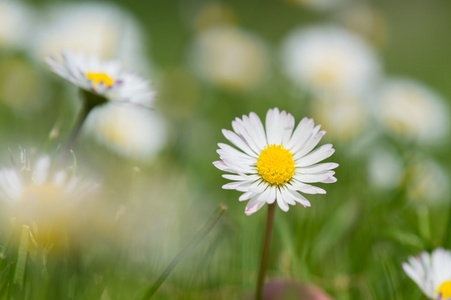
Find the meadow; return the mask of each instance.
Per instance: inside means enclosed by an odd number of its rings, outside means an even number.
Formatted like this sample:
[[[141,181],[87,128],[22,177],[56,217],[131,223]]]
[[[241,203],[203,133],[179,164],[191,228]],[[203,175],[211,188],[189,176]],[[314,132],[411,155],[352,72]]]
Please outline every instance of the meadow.
[[[0,1],[0,299],[150,299],[149,292],[174,258],[179,258],[151,299],[254,299],[260,263],[268,206],[275,209],[265,282],[288,282],[317,288],[334,300],[374,299],[400,300],[445,299],[451,296],[451,254],[435,267],[433,274],[422,276],[423,283],[414,282],[402,267],[412,257],[441,248],[451,250],[450,160],[451,36],[445,32],[451,27],[450,1],[354,1],[350,0],[204,1],[191,0],[127,1]],[[326,133],[311,133],[310,138],[319,140],[307,152],[333,145],[334,153],[323,157],[328,169],[307,177],[296,159],[296,171],[281,181],[271,181],[255,163],[251,169],[269,188],[281,189],[295,182],[297,175],[319,189],[297,188],[312,206],[281,201],[252,202],[251,189],[236,190],[226,173],[243,176],[248,157],[229,162],[224,143],[244,152],[222,129],[238,133],[237,124],[255,112],[268,134],[267,146],[271,145],[267,113],[291,114],[294,126],[282,130],[292,130],[307,116]],[[262,299],[322,299],[319,294],[274,296],[266,289]]]

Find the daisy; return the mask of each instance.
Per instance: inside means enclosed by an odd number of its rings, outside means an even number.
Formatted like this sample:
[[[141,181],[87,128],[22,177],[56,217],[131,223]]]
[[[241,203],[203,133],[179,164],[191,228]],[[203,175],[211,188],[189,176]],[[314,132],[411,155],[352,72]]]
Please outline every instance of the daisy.
[[[356,139],[364,131],[368,124],[369,117],[367,109],[363,100],[358,97],[350,95],[341,95],[337,93],[327,97],[323,97],[320,99],[312,101],[311,106],[311,110],[314,118],[321,123],[328,133],[328,139],[342,142],[349,142]]]
[[[375,115],[383,126],[390,133],[402,138],[418,142],[431,143],[442,140],[448,132],[449,116],[446,100],[434,91],[420,83],[413,80],[405,79],[392,79],[386,81],[380,88],[376,94],[377,112]]]
[[[295,3],[293,4],[301,5],[313,10],[320,11],[324,11],[331,10],[338,7],[343,4],[344,0],[291,0],[290,2]]]
[[[105,105],[94,110],[88,119],[86,125],[87,131],[97,139],[101,143],[120,155],[133,159],[147,161],[154,157],[163,147],[167,139],[167,127],[163,117],[153,110],[138,110],[129,105]]]
[[[194,42],[191,53],[191,63],[201,78],[210,83],[226,90],[241,91],[249,90],[257,86],[262,83],[268,73],[269,61],[267,50],[263,42],[256,36],[244,30],[225,26],[221,27],[211,28],[200,32]]]
[[[245,210],[246,215],[250,215],[256,212],[266,203],[271,204],[276,202],[283,211],[288,211],[289,205],[293,205],[297,202],[306,207],[310,207],[310,202],[298,192],[310,194],[326,194],[325,190],[309,184],[318,182],[327,183],[337,182],[332,169],[338,167],[336,163],[318,163],[331,156],[335,151],[329,143],[312,151],[326,132],[321,130],[319,125],[315,127],[312,119],[303,118],[295,129],[294,117],[284,111],[280,112],[278,108],[268,110],[266,117],[266,131],[258,116],[252,112],[248,116],[244,115],[242,119],[236,118],[232,123],[233,131],[223,129],[223,134],[236,148],[219,142],[217,152],[222,160],[212,163],[219,169],[232,174],[224,174],[224,178],[235,181],[222,186],[226,189],[234,189],[244,193],[239,197],[240,201],[249,200]]]
[[[23,166],[21,170],[10,168],[4,168],[0,169],[0,198],[5,206],[15,211],[15,218],[29,226],[36,225],[39,231],[45,234],[52,231],[59,231],[61,227],[74,217],[74,208],[79,207],[80,201],[96,189],[97,184],[91,181],[83,180],[77,177],[71,176],[64,170],[59,170],[51,173],[51,160],[49,156],[43,156],[37,159],[36,163],[32,166],[22,152],[22,160]]]
[[[451,252],[442,248],[438,248],[431,253],[423,252],[417,257],[408,257],[408,263],[403,263],[402,266],[407,275],[415,282],[429,299],[440,300],[447,300],[451,299]]]
[[[146,72],[148,68],[145,52],[145,40],[140,25],[136,20],[133,15],[121,7],[108,2],[74,2],[72,3],[53,3],[44,8],[42,20],[35,33],[32,43],[34,56],[41,60],[47,56],[57,54],[63,49],[68,49],[88,55],[97,57],[102,60],[119,59],[128,67],[141,72]]]
[[[294,31],[285,39],[282,49],[282,57],[285,72],[295,84],[316,94],[341,92],[345,94],[360,95],[365,95],[377,79],[380,72],[380,68],[378,60],[372,49],[361,38],[346,30],[334,26],[324,25],[307,28],[301,28]]]
[[[51,56],[46,59],[48,65],[54,73],[67,80],[77,87],[83,90],[98,95],[102,98],[107,100],[119,102],[131,103],[146,106],[150,106],[154,98],[154,93],[150,87],[150,83],[133,73],[124,70],[119,62],[115,61],[107,61],[103,62],[92,56],[86,56],[82,54],[76,54],[68,50],[64,50],[59,56]]]
[[[29,30],[35,26],[35,13],[26,3],[19,0],[0,0],[0,48],[27,48],[27,42],[30,38],[31,30]]]

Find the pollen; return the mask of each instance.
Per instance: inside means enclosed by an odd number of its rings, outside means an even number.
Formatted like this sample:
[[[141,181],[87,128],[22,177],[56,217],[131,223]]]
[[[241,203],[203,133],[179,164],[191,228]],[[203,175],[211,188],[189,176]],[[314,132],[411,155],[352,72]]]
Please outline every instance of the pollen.
[[[101,73],[87,72],[85,75],[87,79],[91,80],[93,83],[94,87],[95,87],[101,83],[103,83],[105,86],[110,87],[114,82],[114,80],[110,77],[104,73]]]
[[[256,163],[257,170],[260,176],[267,182],[272,185],[281,185],[287,182],[291,179],[294,174],[295,170],[295,164],[292,153],[291,153],[281,145],[276,145],[272,144],[267,146],[261,151]]]
[[[441,298],[439,299],[447,299],[451,297],[451,280],[449,281],[443,282],[436,291],[437,295],[441,295]]]

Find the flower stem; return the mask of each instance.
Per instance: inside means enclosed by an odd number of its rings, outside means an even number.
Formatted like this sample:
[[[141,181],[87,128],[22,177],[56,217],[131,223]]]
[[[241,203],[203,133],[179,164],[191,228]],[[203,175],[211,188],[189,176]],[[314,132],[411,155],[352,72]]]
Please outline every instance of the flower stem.
[[[227,209],[226,205],[220,204],[216,211],[215,211],[216,215],[209,220],[201,229],[186,245],[176,256],[157,279],[154,283],[148,290],[145,295],[142,299],[145,300],[150,299],[155,293],[171,272],[182,258],[204,238],[213,228]],[[220,211],[216,213],[217,210]]]
[[[273,203],[268,205],[268,211],[266,223],[266,227],[263,245],[259,272],[258,274],[257,285],[256,289],[255,300],[262,300],[262,292],[268,261],[270,245],[271,241],[272,231],[274,221],[275,207],[275,203]]]
[[[85,104],[84,105],[83,103],[81,112],[80,112],[77,120],[64,146],[63,151],[63,156],[67,156],[70,152],[75,144],[75,142],[87,117],[89,113],[90,109],[87,108]]]
[[[81,110],[79,114],[78,118],[64,146],[62,154],[63,160],[65,160],[72,149],[79,134],[83,125],[92,109],[107,102],[107,99],[102,96],[92,93],[88,91],[81,90],[80,95],[81,93],[82,103]]]

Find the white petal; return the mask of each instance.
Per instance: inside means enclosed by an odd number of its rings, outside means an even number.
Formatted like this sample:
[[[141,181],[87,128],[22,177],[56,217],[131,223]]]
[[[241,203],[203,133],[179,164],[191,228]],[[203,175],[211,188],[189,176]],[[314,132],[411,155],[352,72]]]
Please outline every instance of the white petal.
[[[296,180],[292,180],[291,182],[286,185],[288,186],[293,190],[299,191],[303,193],[312,194],[326,194],[326,192],[325,190],[318,187],[303,183]]]
[[[279,191],[281,195],[281,196],[287,204],[291,205],[295,205],[296,203],[290,195],[286,186],[281,186],[283,187],[279,187]]]
[[[258,157],[258,155],[254,152],[251,149],[240,137],[233,132],[225,129],[223,129],[222,132],[225,137],[232,143],[243,151],[247,154],[253,157]]]
[[[249,133],[246,127],[241,119],[236,118],[236,120],[232,121],[232,127],[237,134],[244,140],[246,141],[248,145],[255,153],[259,153],[263,149],[262,148],[258,146],[258,142],[256,140],[257,136],[250,134]],[[243,118],[245,117],[244,115]]]
[[[311,137],[309,138],[301,148],[291,150],[296,153],[293,157],[295,160],[302,157],[311,151],[319,142],[324,135],[326,131],[319,131],[319,125],[313,129]]]
[[[215,167],[225,172],[227,172],[231,173],[236,172],[233,169],[228,166],[222,161],[214,161],[213,164]]]
[[[274,202],[276,197],[275,189],[272,186],[268,186],[257,198],[258,201],[266,202],[266,203],[270,204]]]
[[[302,167],[296,168],[296,173],[311,174],[315,173],[319,173],[324,172],[324,171],[333,169],[339,166],[335,163],[323,163],[321,164],[317,164],[306,167]]]
[[[277,203],[279,207],[280,207],[282,211],[287,212],[289,210],[289,206],[288,205],[285,201],[284,197],[282,197],[282,195],[279,190],[280,189],[276,189],[277,193],[276,197],[277,199]]]
[[[287,144],[287,148],[291,151],[293,151],[293,149],[300,149],[310,136],[314,127],[314,123],[312,119],[307,118],[303,118],[300,122],[295,130],[292,135],[290,140]]]
[[[32,177],[35,184],[40,185],[44,184],[47,181],[48,173],[50,165],[50,157],[46,156],[42,156],[44,157],[39,158],[35,165]]]
[[[323,182],[331,177],[334,173],[334,171],[330,171],[326,173],[314,174],[295,174],[293,177],[297,180],[306,183],[310,183]]]
[[[250,199],[256,195],[255,192],[251,191],[248,191],[246,192],[241,195],[240,194],[239,201],[243,201],[248,200]]]
[[[284,121],[283,128],[283,130],[281,142],[282,145],[286,145],[289,141],[292,135],[294,129],[295,123],[294,117],[290,114],[288,113]]]
[[[316,149],[302,158],[295,159],[295,164],[299,167],[305,167],[310,166],[319,162],[331,156],[335,151],[335,149],[333,149],[331,144],[326,144]]]
[[[247,128],[252,128],[252,132],[249,132],[249,134],[254,135],[254,136],[259,147],[263,150],[264,146],[268,144],[266,138],[266,137],[263,125],[260,119],[255,113],[251,112],[249,115],[249,121],[248,120],[243,118],[243,120],[245,123],[249,122],[249,126],[248,124]]]
[[[245,209],[245,214],[249,216],[250,215],[254,213],[260,209],[260,208],[264,206],[265,202],[258,201],[254,198],[252,198],[248,203]]]
[[[267,140],[269,145],[275,144],[279,146],[280,142],[278,142],[280,138],[277,134],[277,130],[278,126],[279,118],[280,117],[278,108],[273,108],[275,109],[269,109],[266,116],[266,120],[265,123]]]

